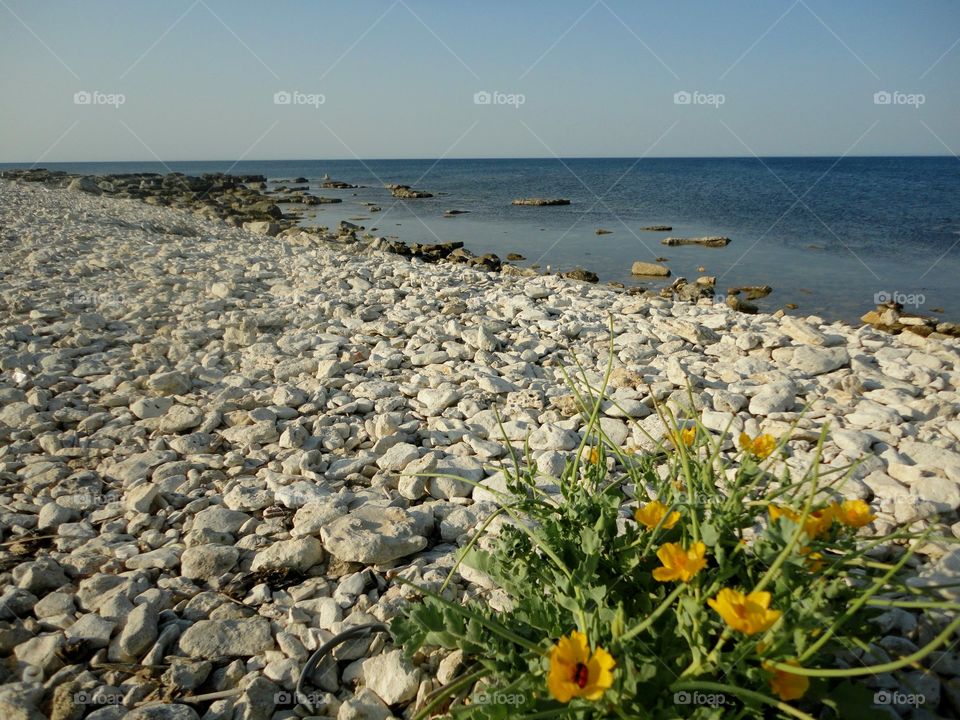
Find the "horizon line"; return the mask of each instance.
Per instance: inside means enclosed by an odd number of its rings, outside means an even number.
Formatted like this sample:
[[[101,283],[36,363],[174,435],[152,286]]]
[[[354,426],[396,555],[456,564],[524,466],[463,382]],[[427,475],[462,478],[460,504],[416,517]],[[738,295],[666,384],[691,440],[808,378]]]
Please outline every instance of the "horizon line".
[[[465,161],[580,160],[663,160],[786,159],[835,159],[839,158],[882,159],[939,158],[958,158],[954,154],[852,154],[840,155],[836,154],[742,155],[685,155],[639,156],[619,155],[515,156],[429,157],[374,157],[288,158],[237,159],[233,158],[211,159],[157,159],[57,160],[40,163],[33,161],[0,161],[0,166],[15,165],[26,165],[39,170],[48,165],[60,165],[126,163],[166,165],[176,163],[233,163],[237,165],[244,163],[309,162],[362,162],[405,161],[425,161],[436,162]]]

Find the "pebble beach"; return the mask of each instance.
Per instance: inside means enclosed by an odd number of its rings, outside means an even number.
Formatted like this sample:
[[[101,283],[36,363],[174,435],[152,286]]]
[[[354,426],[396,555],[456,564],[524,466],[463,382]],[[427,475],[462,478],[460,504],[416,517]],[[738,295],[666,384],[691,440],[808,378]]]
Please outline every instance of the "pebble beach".
[[[891,333],[802,315],[744,314],[709,296],[688,303],[544,274],[489,271],[490,262],[430,262],[389,251],[384,239],[324,235],[265,219],[239,224],[204,212],[97,194],[83,183],[62,187],[0,179],[0,577],[0,711],[9,718],[218,720],[302,717],[293,696],[306,658],[331,637],[358,624],[387,622],[418,596],[400,580],[439,590],[460,550],[496,508],[511,450],[529,450],[543,476],[558,475],[583,440],[584,423],[568,381],[582,367],[591,386],[601,386],[612,348],[613,368],[600,422],[608,439],[630,453],[650,452],[669,432],[654,404],[697,415],[711,432],[793,435],[781,464],[800,474],[814,462],[819,433],[828,425],[822,460],[827,470],[854,466],[829,492],[868,501],[876,515],[873,530],[931,529],[931,538],[910,563],[911,583],[960,601],[960,339],[937,331]],[[314,717],[349,720],[409,717],[460,668],[456,653],[406,659],[382,632],[343,645],[312,679]],[[909,673],[929,708],[960,712],[960,654],[953,646]],[[944,627],[942,613],[893,609],[882,616],[887,657],[909,654]],[[449,590],[456,597],[485,597],[494,607],[508,601],[481,573],[463,567]],[[624,487],[623,517],[632,518],[635,488]]]

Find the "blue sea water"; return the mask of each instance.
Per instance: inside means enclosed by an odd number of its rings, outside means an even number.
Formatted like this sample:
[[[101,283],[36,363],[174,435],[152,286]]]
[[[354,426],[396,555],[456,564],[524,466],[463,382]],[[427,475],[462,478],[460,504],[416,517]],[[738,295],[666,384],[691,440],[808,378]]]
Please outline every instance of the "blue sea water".
[[[47,168],[94,174],[172,170],[192,174],[226,172],[264,175],[279,182],[307,176],[315,194],[343,198],[343,203],[306,208],[303,223],[332,226],[349,217],[380,235],[395,236],[406,242],[462,241],[474,253],[521,253],[527,261],[555,271],[580,266],[596,271],[602,280],[655,287],[664,283],[630,277],[632,261],[665,258],[674,276],[716,275],[719,296],[732,286],[768,284],[775,291],[759,305],[769,311],[794,302],[801,313],[854,322],[879,299],[894,295],[913,311],[956,320],[960,315],[960,161],[952,157],[846,158],[808,158],[483,159],[194,162],[79,163],[47,164]],[[723,234],[733,240],[726,248],[666,247],[659,242],[667,236],[688,237]],[[406,184],[435,193],[433,198],[399,201],[383,185],[390,183]],[[515,197],[569,198],[568,207],[520,207],[510,204]],[[316,184],[325,175],[364,187],[347,190],[319,190]],[[650,225],[671,225],[671,232],[642,231]],[[465,210],[469,213],[445,218],[445,210]],[[368,213],[366,203],[376,203],[382,212]],[[612,231],[598,236],[598,228]]]

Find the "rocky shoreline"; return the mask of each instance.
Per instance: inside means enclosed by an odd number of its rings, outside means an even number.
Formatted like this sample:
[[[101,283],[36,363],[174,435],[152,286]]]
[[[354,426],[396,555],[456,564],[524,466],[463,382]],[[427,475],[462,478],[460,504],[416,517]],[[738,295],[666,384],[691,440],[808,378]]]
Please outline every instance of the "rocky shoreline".
[[[180,173],[138,173],[86,176],[38,168],[0,172],[0,179],[17,180],[120,198],[139,199],[150,204],[185,209],[266,235],[313,233],[319,240],[350,245],[360,242],[372,248],[432,263],[452,263],[518,276],[540,275],[539,266],[525,267],[514,264],[524,256],[510,252],[505,263],[494,252],[477,256],[459,242],[417,243],[408,244],[395,237],[377,237],[355,222],[341,221],[335,229],[300,225],[305,210],[311,206],[342,203],[342,198],[317,196],[307,192],[310,179],[301,176],[290,180],[291,188],[282,183],[270,185],[265,176],[214,173],[191,177]],[[862,315],[861,322],[893,334],[909,332],[926,337],[960,337],[960,324],[934,317],[905,313],[903,306],[891,300]],[[689,302],[712,299],[716,293],[716,277],[703,275],[690,282],[683,276],[656,292],[642,287],[624,288],[623,283],[611,282],[607,284],[640,295],[654,295]],[[693,245],[720,249],[730,244],[730,238],[719,236],[692,238],[665,237],[660,243],[667,246]],[[631,274],[636,278],[659,279],[670,277],[672,271],[657,258],[657,262],[634,261]],[[740,297],[740,288],[728,288],[725,299],[727,306],[739,312],[756,313],[759,308],[749,301],[769,294]],[[431,192],[411,189],[409,185],[387,184],[392,196],[403,200],[435,197]],[[599,284],[597,273],[578,267],[557,273],[560,277]],[[514,205],[544,206],[569,205],[568,199],[521,198],[513,200]],[[321,189],[357,189],[356,185],[326,176],[318,182]],[[642,229],[650,231],[671,231],[671,226],[650,226]],[[443,217],[454,217],[469,211],[447,210]],[[366,212],[379,212],[381,208],[367,202]],[[598,229],[597,234],[610,234],[610,230]],[[795,304],[787,303],[785,309],[797,309]]]
[[[307,232],[254,189],[260,178],[179,180],[164,176],[100,180],[20,174],[15,182],[0,180],[0,228],[5,262],[0,297],[0,650],[0,709],[15,718],[249,719],[294,717],[292,693],[308,655],[343,629],[390,619],[417,595],[397,578],[437,590],[461,547],[494,508],[509,447],[529,446],[542,473],[557,475],[580,440],[584,424],[562,375],[576,356],[597,384],[607,362],[613,316],[614,373],[600,423],[612,441],[642,453],[667,432],[651,405],[657,400],[679,411],[690,405],[710,430],[782,435],[796,427],[785,466],[803,470],[812,460],[819,430],[830,423],[823,462],[834,469],[860,461],[834,493],[870,500],[879,528],[935,529],[911,565],[912,583],[957,601],[960,578],[960,341],[944,333],[889,333],[808,318],[740,313],[707,297],[688,303],[524,272],[474,258],[455,268],[423,261],[429,252],[448,262],[463,247],[400,249],[389,240],[357,237],[360,225],[331,233]],[[311,680],[316,716],[348,720],[406,716],[459,671],[456,657],[438,653],[408,661],[380,634],[344,644]],[[911,669],[911,681],[927,697],[925,711],[960,712],[960,658],[954,649],[934,655],[934,670]],[[940,613],[890,610],[879,619],[887,635],[876,657],[905,655],[934,636],[944,620]],[[451,592],[504,602],[480,573],[463,568]],[[632,516],[628,487],[623,517]]]

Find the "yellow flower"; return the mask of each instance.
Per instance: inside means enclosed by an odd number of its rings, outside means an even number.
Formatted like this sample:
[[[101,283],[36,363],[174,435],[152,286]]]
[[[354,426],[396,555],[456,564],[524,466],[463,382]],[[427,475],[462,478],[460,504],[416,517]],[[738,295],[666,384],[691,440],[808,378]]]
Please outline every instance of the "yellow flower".
[[[658,549],[657,556],[664,566],[653,570],[653,578],[660,582],[667,582],[677,580],[688,582],[706,566],[705,552],[707,548],[703,542],[695,542],[689,550],[684,550],[682,546],[676,543],[666,543]]]
[[[682,443],[687,447],[693,447],[696,439],[697,431],[696,426],[692,426],[683,429],[680,433]]]
[[[833,509],[829,507],[823,509],[810,512],[804,522],[804,532],[810,540],[814,539],[830,528],[834,515]],[[769,504],[767,509],[772,522],[776,522],[781,517],[785,517],[795,523],[799,522],[800,515],[791,509],[773,504]]]
[[[772,436],[768,434],[762,434],[752,439],[743,431],[739,437],[739,442],[742,450],[754,456],[759,459],[765,459],[776,449],[777,443],[776,439]]]
[[[872,513],[869,505],[862,500],[848,500],[832,506],[833,513],[837,520],[844,525],[855,528],[859,528],[867,525],[874,520],[876,516]]]
[[[709,599],[708,603],[723,619],[733,629],[748,634],[753,634],[769,629],[781,615],[780,611],[768,609],[771,598],[771,594],[767,592],[754,592],[746,594],[733,589],[723,588],[714,599]]]
[[[814,573],[818,572],[822,569],[823,561],[823,557],[821,553],[817,552],[811,552],[810,547],[804,547],[799,550],[799,554],[806,559],[806,565],[807,569]]]
[[[549,693],[560,702],[565,703],[576,697],[583,697],[589,700],[598,700],[613,683],[613,669],[617,663],[606,650],[597,647],[591,655],[586,635],[577,631],[572,631],[569,636],[563,636],[553,648],[550,657],[550,668],[547,681]]]
[[[676,525],[680,518],[680,513],[676,511],[671,512],[667,515],[667,507],[658,501],[653,501],[636,510],[634,516],[636,521],[644,525],[650,529],[656,528],[663,518],[662,529],[670,529]]]
[[[600,453],[598,447],[593,447],[590,451],[589,458],[589,462],[595,465],[599,464],[600,460]]]
[[[822,534],[829,529],[833,521],[833,512],[831,508],[824,509],[810,512],[804,523],[804,530],[808,538],[813,539]]]
[[[774,667],[768,661],[763,664],[764,669],[773,674],[769,682],[772,691],[785,701],[800,699],[809,687],[809,681],[806,676],[794,674]],[[796,667],[801,667],[795,660],[787,660],[784,664]]]

